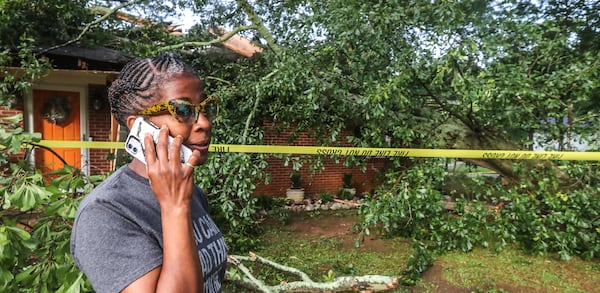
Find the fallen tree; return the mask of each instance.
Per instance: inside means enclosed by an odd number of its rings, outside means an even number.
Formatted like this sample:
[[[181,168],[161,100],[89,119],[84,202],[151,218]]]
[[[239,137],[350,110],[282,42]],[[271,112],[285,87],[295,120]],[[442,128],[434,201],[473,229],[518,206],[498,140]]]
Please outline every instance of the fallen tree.
[[[329,292],[339,292],[351,290],[361,292],[380,292],[395,289],[398,285],[398,277],[392,276],[373,275],[355,276],[343,276],[334,278],[326,282],[317,282],[313,280],[305,273],[297,269],[274,262],[250,252],[249,256],[231,255],[227,262],[237,268],[240,274],[236,273],[230,269],[227,272],[226,278],[237,285],[260,292],[268,293],[283,292],[313,292],[317,290],[326,290]],[[255,277],[247,266],[242,262],[249,262],[258,263],[298,277],[301,280],[295,281],[285,282],[275,285],[269,285]]]

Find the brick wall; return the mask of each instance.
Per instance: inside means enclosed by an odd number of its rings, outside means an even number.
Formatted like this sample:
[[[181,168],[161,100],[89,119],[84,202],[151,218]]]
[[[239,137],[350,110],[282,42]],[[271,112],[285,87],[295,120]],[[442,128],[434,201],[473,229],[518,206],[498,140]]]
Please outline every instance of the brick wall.
[[[361,172],[358,167],[351,168],[327,159],[324,164],[324,170],[314,173],[310,170],[308,166],[303,166],[299,171],[303,182],[302,186],[307,196],[318,195],[325,191],[334,195],[343,184],[342,177],[344,173],[353,173],[352,182],[358,193],[372,192],[377,185],[380,179],[378,175],[385,165],[385,159],[378,158],[367,161],[367,169],[365,173]],[[285,197],[286,190],[290,187],[290,175],[293,171],[291,166],[284,166],[282,159],[272,158],[267,159],[269,166],[267,171],[271,176],[272,181],[268,185],[262,184],[258,185],[254,194],[281,197]]]
[[[20,97],[16,99],[16,104],[12,107],[14,108],[8,108],[5,106],[1,106],[0,109],[0,117],[8,117],[24,113],[24,102],[22,97]],[[12,155],[8,158],[10,162],[16,162],[19,158],[23,158],[24,152],[23,150],[22,152]],[[21,121],[20,125],[23,129],[24,128],[23,123],[23,121]]]
[[[379,180],[379,171],[383,169],[385,164],[385,159],[379,158],[374,158],[367,161],[366,173],[361,172],[359,167],[347,167],[330,159],[325,160],[323,170],[315,173],[309,169],[309,167],[306,163],[299,171],[303,182],[302,186],[305,191],[305,196],[311,196],[318,195],[323,192],[327,192],[334,195],[343,184],[342,179],[344,173],[352,173],[353,187],[355,187],[358,194],[370,192],[376,187]],[[283,159],[273,158],[266,159],[270,166],[267,171],[270,175],[272,179],[268,185],[262,184],[258,185],[255,194],[262,195],[281,197],[285,197],[286,190],[290,187],[290,175],[293,171],[292,166],[284,166]],[[264,122],[265,132],[265,144],[272,145],[283,145],[314,146],[317,141],[306,132],[300,134],[297,139],[291,142],[287,141],[291,132],[285,131],[277,133],[270,122]],[[311,159],[307,156],[298,156],[304,159]],[[341,136],[343,137],[351,134],[347,133]]]
[[[0,109],[0,117],[7,117],[16,115],[23,112],[20,110],[13,108],[10,109],[5,106],[1,106]]]
[[[111,118],[110,109],[107,98],[107,89],[105,85],[89,85],[88,89],[90,102],[88,104],[88,118],[89,136],[93,138],[94,141],[109,141],[110,137],[110,132]],[[90,174],[99,174],[110,171],[112,167],[111,161],[107,159],[107,154],[112,151],[109,149],[89,149]],[[94,109],[94,102],[97,98],[101,101],[101,109],[99,110]]]

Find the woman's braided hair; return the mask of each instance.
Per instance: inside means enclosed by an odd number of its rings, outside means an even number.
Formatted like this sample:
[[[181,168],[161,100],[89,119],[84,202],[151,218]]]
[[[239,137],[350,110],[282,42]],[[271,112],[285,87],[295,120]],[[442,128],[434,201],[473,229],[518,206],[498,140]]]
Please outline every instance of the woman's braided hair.
[[[114,80],[108,90],[108,97],[112,113],[122,126],[127,127],[126,120],[128,116],[133,115],[156,102],[158,89],[166,82],[176,75],[189,74],[197,77],[197,72],[190,66],[171,53],[157,56],[145,58],[137,58],[131,61],[123,67],[117,79]]]

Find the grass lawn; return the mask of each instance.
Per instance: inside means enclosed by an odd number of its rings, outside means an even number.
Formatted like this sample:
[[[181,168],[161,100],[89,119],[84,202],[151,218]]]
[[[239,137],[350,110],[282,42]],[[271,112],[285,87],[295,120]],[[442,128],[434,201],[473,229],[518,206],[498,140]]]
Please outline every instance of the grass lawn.
[[[412,252],[412,240],[403,238],[383,239],[374,235],[366,237],[359,247],[355,246],[358,236],[353,227],[359,220],[354,209],[341,211],[295,212],[285,225],[276,221],[265,222],[264,246],[257,250],[256,254],[276,262],[302,270],[315,281],[325,282],[339,276],[382,275],[396,276],[401,274]],[[514,247],[507,247],[504,251],[497,253],[490,249],[476,249],[471,252],[450,252],[436,258],[434,265],[425,272],[421,281],[415,286],[398,288],[387,292],[600,292],[600,260],[585,261],[575,258],[569,261],[562,261],[553,256],[529,255]],[[253,274],[269,284],[296,281],[297,277],[262,266],[253,266]],[[247,289],[237,290],[227,283],[224,292],[247,292]]]

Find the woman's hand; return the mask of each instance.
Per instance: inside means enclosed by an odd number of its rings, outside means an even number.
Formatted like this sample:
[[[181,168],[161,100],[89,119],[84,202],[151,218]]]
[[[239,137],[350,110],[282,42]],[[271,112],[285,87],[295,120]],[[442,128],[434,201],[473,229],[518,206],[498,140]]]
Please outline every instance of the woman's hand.
[[[169,210],[172,208],[184,208],[189,207],[194,184],[194,167],[201,157],[198,151],[194,151],[186,164],[180,162],[180,153],[183,142],[183,138],[180,136],[175,137],[169,147],[168,140],[169,131],[167,127],[163,125],[159,132],[158,141],[155,146],[151,135],[148,133],[144,139],[145,147],[146,168],[151,187],[155,194],[162,210]]]

